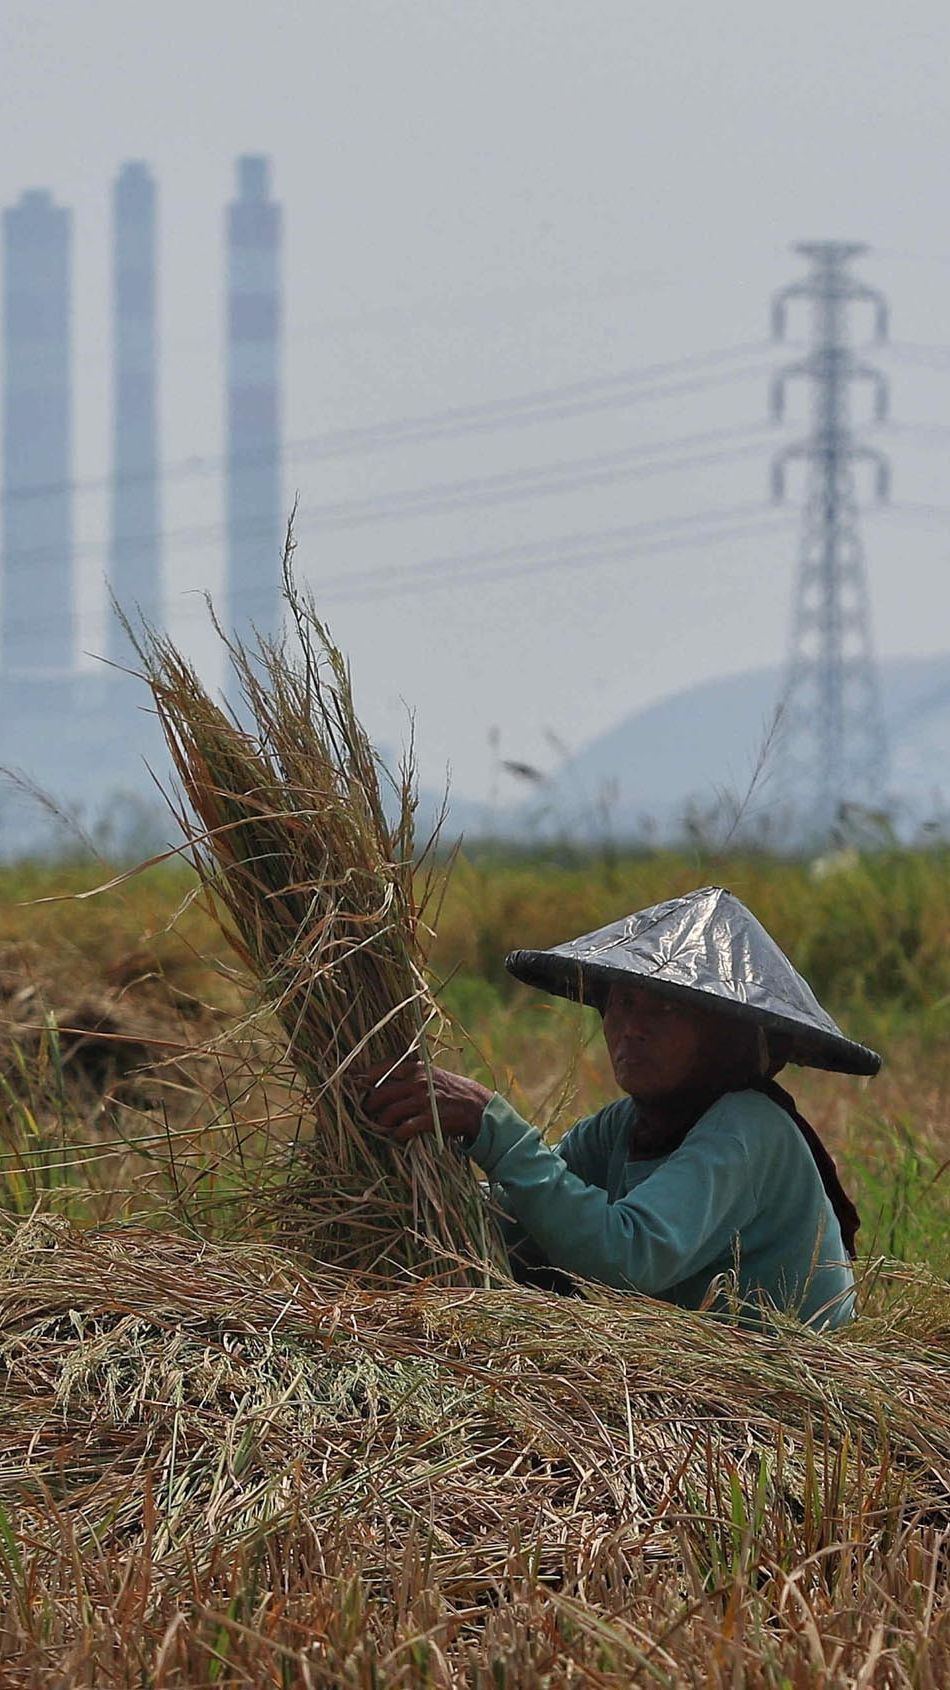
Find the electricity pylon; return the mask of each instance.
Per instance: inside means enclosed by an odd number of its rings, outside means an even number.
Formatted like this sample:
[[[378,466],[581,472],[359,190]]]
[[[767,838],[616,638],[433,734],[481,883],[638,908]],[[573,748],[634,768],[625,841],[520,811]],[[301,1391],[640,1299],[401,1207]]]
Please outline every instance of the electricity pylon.
[[[811,384],[812,424],[809,437],[782,450],[773,461],[772,490],[776,502],[785,496],[787,465],[802,460],[807,470],[801,541],[783,702],[784,787],[788,798],[810,835],[826,838],[847,806],[881,808],[887,775],[888,757],[875,662],[855,484],[855,468],[870,467],[877,500],[888,498],[890,468],[884,454],[855,438],[850,421],[850,392],[857,382],[872,388],[875,421],[887,416],[888,394],[884,376],[857,356],[848,336],[851,308],[864,304],[873,308],[873,339],[880,344],[887,337],[887,309],[881,294],[851,276],[848,266],[867,249],[861,244],[823,241],[798,244],[794,249],[810,262],[811,272],[776,295],[772,309],[773,340],[784,340],[789,307],[800,302],[811,306],[811,347],[804,357],[776,374],[772,388],[772,417],[782,420],[789,381],[802,377]]]

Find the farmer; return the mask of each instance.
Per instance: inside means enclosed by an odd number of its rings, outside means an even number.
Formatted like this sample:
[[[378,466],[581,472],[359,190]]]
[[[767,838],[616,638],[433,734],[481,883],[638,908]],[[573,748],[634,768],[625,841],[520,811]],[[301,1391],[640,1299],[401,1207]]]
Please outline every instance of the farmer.
[[[506,966],[518,979],[560,996],[597,1006],[620,1098],[575,1125],[553,1149],[502,1097],[473,1080],[437,1069],[432,1074],[441,1131],[458,1140],[491,1181],[508,1222],[509,1242],[520,1278],[543,1267],[692,1308],[735,1309],[745,1323],[770,1307],[789,1311],[816,1327],[835,1327],[851,1318],[856,1210],[842,1188],[832,1158],[773,1077],[788,1062],[870,1076],[880,1068],[880,1056],[844,1036],[749,909],[723,888],[708,888],[660,904],[548,951],[514,951]],[[384,1079],[380,1069],[367,1076],[369,1116],[399,1144],[434,1130],[428,1083],[419,1060],[409,1057]]]

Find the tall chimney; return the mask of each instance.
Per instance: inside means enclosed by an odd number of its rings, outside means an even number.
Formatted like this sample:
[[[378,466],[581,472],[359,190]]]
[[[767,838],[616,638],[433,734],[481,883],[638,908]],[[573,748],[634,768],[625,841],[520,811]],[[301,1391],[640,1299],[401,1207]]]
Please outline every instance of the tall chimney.
[[[281,405],[280,382],[281,298],[280,279],[282,208],[270,198],[270,162],[263,156],[244,156],[237,160],[237,197],[227,207],[227,579],[224,610],[225,628],[246,635],[252,624],[267,635],[277,631],[280,619],[279,581],[284,522],[281,492]]]
[[[71,673],[75,664],[75,600],[73,542],[71,343],[71,283],[72,211],[55,204],[48,190],[32,189],[3,213],[4,393],[2,455],[2,624],[0,648],[5,676]]]
[[[157,196],[154,179],[143,161],[123,163],[113,189],[113,472],[110,549],[110,582],[119,605],[134,623],[139,609],[150,623],[161,626],[162,616],[159,465],[158,460],[157,316],[156,282]],[[108,656],[118,663],[128,663],[132,657],[124,631],[116,616],[109,615]]]

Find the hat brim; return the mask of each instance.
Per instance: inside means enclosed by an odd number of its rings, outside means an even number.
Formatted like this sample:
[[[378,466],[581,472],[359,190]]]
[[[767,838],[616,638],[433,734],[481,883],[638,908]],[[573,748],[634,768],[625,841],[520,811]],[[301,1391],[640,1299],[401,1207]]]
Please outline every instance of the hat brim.
[[[601,1008],[610,986],[617,981],[630,984],[633,980],[660,997],[690,1004],[704,1012],[718,1014],[729,1019],[753,1024],[782,1036],[787,1050],[786,1060],[794,1064],[867,1077],[878,1074],[883,1060],[880,1054],[846,1037],[806,1026],[800,1020],[725,995],[661,978],[656,973],[616,967],[600,961],[567,957],[552,951],[515,950],[506,957],[506,968],[517,980],[568,1000]]]

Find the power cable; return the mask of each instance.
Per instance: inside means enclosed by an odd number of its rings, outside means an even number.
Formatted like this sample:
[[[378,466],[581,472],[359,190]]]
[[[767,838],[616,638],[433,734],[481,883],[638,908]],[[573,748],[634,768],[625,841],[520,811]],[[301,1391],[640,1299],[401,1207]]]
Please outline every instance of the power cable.
[[[907,360],[934,360],[950,362],[950,345],[944,344],[900,342],[888,341],[875,350],[876,355],[886,355],[890,353]]]
[[[923,444],[945,445],[950,435],[950,425],[921,423],[890,423],[885,426],[886,434],[898,437],[906,436],[918,440]]]
[[[889,502],[882,509],[882,515],[934,523],[941,527],[950,522],[950,505],[940,505],[907,501]]]
[[[789,519],[779,516],[763,517],[743,527],[727,529],[704,529],[697,533],[674,535],[656,539],[640,549],[629,544],[526,562],[515,571],[508,568],[480,569],[465,575],[462,580],[425,577],[426,591],[513,580],[565,569],[584,569],[608,562],[623,561],[698,545],[712,545],[727,541],[739,542],[768,533],[772,534],[789,528]],[[412,581],[377,582],[355,591],[349,586],[321,597],[321,602],[332,603],[375,601],[405,594],[422,574],[417,570]]]
[[[662,384],[637,392],[639,382],[653,380],[660,371],[694,367],[741,356],[763,343],[753,342],[674,363],[654,365],[553,388],[507,400],[490,401],[467,407],[453,407],[426,415],[348,429],[286,442],[277,452],[267,449],[230,456],[190,457],[159,470],[70,480],[8,489],[0,496],[0,504],[17,503],[64,492],[92,492],[161,480],[163,484],[221,474],[229,470],[322,458],[327,459],[479,433],[527,426],[668,397],[761,373],[761,362],[693,380]],[[576,404],[567,396],[593,391],[595,397]]]
[[[496,476],[433,484],[417,489],[405,489],[367,499],[300,508],[299,519],[324,530],[342,530],[368,524],[394,521],[556,495],[697,467],[706,467],[752,455],[766,448],[766,441],[756,440],[727,449],[640,464],[643,448],[577,460],[562,460],[525,471],[503,472]],[[170,545],[177,551],[227,538],[229,524],[216,523],[124,536],[108,542],[109,549],[117,548],[129,559],[138,548]],[[62,551],[48,546],[6,550],[5,562],[34,566],[59,559]],[[245,524],[241,532],[244,537],[266,539],[271,532],[271,524]],[[73,559],[101,553],[101,542],[82,542],[71,549]],[[766,434],[767,430],[758,426],[742,433]]]
[[[494,484],[472,485],[469,491],[462,482],[454,492],[451,484],[444,484],[445,492],[433,488],[387,500],[354,502],[303,510],[303,515],[322,529],[340,530],[378,521],[392,521],[462,509],[478,508],[606,486],[617,482],[709,466],[764,451],[764,443],[752,443],[726,450],[644,465],[623,461],[623,454],[604,455],[600,462],[592,458],[576,473],[551,474],[535,479],[528,477],[498,477]]]
[[[493,502],[492,495],[513,488],[542,486],[554,479],[560,488],[616,468],[635,476],[674,471],[725,456],[744,455],[748,450],[761,448],[749,436],[758,437],[763,446],[768,425],[758,424],[731,430],[716,430],[683,439],[682,445],[711,443],[729,438],[744,440],[744,444],[710,453],[684,453],[663,462],[663,456],[675,446],[675,442],[660,443],[655,446],[640,446],[578,458],[561,459],[519,470],[498,472],[484,477],[464,478],[374,496],[363,501],[341,501],[321,507],[330,522],[338,515],[345,521],[363,509],[399,510],[404,506],[435,503],[440,506],[446,501],[480,502],[483,496]],[[641,463],[642,458],[658,458],[662,461]]]
[[[761,503],[749,502],[743,505],[716,508],[688,515],[591,531],[578,531],[550,539],[440,556],[394,570],[388,566],[347,573],[320,583],[318,596],[321,603],[335,594],[334,603],[353,588],[393,587],[399,590],[419,582],[458,586],[483,579],[512,578],[548,565],[554,568],[592,558],[623,557],[633,547],[646,556],[654,545],[659,549],[697,529],[695,543],[719,541],[744,536],[750,523],[770,529],[784,528],[788,520],[784,515],[764,515]],[[14,634],[62,625],[59,618],[49,616],[15,619],[4,625]],[[232,602],[244,609],[252,602],[270,602],[272,595],[264,589],[238,594]],[[196,604],[192,615],[205,614],[203,605]],[[174,619],[179,620],[184,612],[179,608]]]

